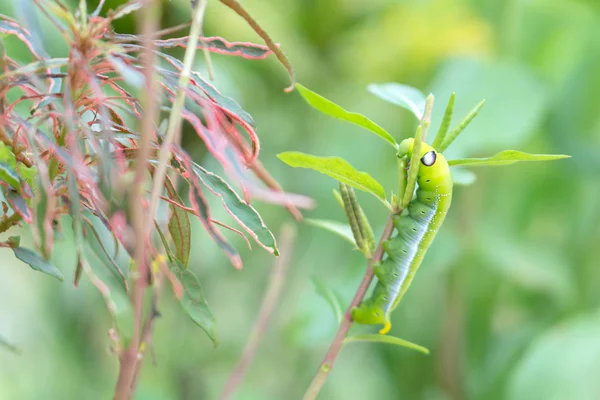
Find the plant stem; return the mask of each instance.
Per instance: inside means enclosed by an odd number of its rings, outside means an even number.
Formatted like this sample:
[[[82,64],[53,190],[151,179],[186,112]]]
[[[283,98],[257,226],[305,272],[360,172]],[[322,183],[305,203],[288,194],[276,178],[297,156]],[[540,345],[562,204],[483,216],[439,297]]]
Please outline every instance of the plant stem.
[[[138,357],[142,331],[142,323],[144,315],[144,297],[149,268],[146,261],[148,237],[148,232],[144,207],[144,184],[148,167],[148,160],[151,150],[151,141],[154,136],[154,121],[158,113],[156,90],[156,79],[154,79],[155,61],[153,40],[155,33],[159,27],[159,13],[158,0],[147,0],[143,9],[144,70],[146,89],[144,96],[145,103],[144,105],[145,117],[142,121],[141,138],[137,155],[134,181],[132,187],[130,205],[135,242],[134,254],[135,258],[135,268],[132,272],[131,298],[134,314],[134,329],[131,341],[120,356],[120,369],[114,396],[114,400],[128,400],[133,396],[132,389],[139,369],[136,365],[142,361]],[[154,214],[149,214],[151,220]]]
[[[6,232],[9,229],[13,226],[20,222],[22,218],[20,214],[19,214],[15,212],[10,216],[5,216],[1,218],[0,219],[0,233]]]
[[[394,216],[400,214],[402,210],[397,209],[388,218],[387,222],[374,255],[370,260],[365,274],[353,299],[346,311],[336,334],[313,379],[302,400],[312,400],[316,399],[330,372],[341,348],[344,340],[353,322],[351,314],[352,309],[361,303],[368,289],[373,278],[373,265],[382,260],[383,252],[382,243],[390,238],[394,228],[393,221]]]
[[[189,40],[184,56],[184,60],[178,83],[178,91],[170,112],[167,132],[164,138],[159,154],[159,162],[156,167],[151,195],[149,215],[152,219],[156,212],[161,194],[164,184],[167,167],[172,155],[171,150],[171,146],[181,129],[182,110],[186,99],[186,91],[190,78],[199,38],[201,34],[205,10],[207,4],[207,0],[200,0],[194,9],[192,25],[190,29]],[[153,224],[149,223],[146,229],[150,230]]]
[[[254,326],[249,337],[240,359],[236,367],[230,376],[220,397],[220,400],[229,400],[233,395],[241,383],[248,367],[253,359],[260,343],[268,327],[269,322],[278,302],[282,290],[285,282],[286,272],[296,234],[294,226],[290,224],[285,224],[282,228],[279,240],[281,252],[281,256],[276,260],[272,270],[267,290],[264,296],[260,310]]]

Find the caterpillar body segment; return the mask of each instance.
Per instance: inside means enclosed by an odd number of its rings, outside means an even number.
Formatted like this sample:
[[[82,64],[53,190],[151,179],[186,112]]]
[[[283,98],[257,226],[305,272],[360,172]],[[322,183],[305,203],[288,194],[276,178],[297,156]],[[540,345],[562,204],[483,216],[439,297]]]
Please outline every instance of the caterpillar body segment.
[[[374,273],[378,281],[370,297],[352,310],[352,317],[358,324],[383,324],[380,334],[385,334],[391,329],[390,314],[397,306],[408,288],[439,228],[443,222],[451,203],[453,185],[448,164],[443,155],[425,143],[422,143],[420,162],[417,178],[417,185],[416,195],[403,213],[394,218],[395,236],[381,244],[387,257],[382,261],[374,266]],[[413,139],[407,139],[400,144],[399,158],[405,156],[409,160],[412,154]]]

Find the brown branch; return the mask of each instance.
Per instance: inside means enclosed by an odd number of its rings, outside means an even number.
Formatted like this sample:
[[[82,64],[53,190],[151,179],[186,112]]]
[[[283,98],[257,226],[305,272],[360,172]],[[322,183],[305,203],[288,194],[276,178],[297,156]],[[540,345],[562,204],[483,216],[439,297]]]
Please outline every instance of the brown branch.
[[[148,237],[146,226],[150,224],[146,220],[147,215],[144,209],[144,183],[148,168],[147,164],[151,149],[151,141],[154,136],[154,121],[158,114],[156,83],[158,81],[154,77],[155,66],[154,43],[154,36],[159,27],[160,9],[158,0],[146,0],[146,4],[142,9],[143,28],[142,29],[144,50],[143,57],[146,90],[144,94],[144,113],[145,117],[142,121],[142,135],[136,159],[135,176],[133,184],[130,205],[132,217],[132,223],[135,236],[135,269],[130,272],[133,280],[131,295],[134,313],[134,329],[133,336],[129,345],[120,355],[120,369],[115,391],[114,400],[130,400],[133,394],[132,390],[139,369],[137,365],[140,361],[138,356],[140,344],[142,340],[142,323],[144,315],[144,297],[149,269],[146,260]],[[153,215],[149,214],[149,218],[153,219]]]
[[[383,255],[382,243],[390,238],[394,227],[393,222],[394,216],[401,213],[401,210],[397,210],[389,216],[385,227],[376,250],[373,256],[369,261],[367,269],[358,289],[351,303],[347,309],[341,322],[337,332],[312,381],[302,400],[312,400],[316,399],[332,368],[342,346],[343,341],[351,327],[353,322],[351,314],[352,309],[361,303],[368,289],[373,278],[373,265],[381,260]]]
[[[290,86],[285,89],[286,92],[290,92],[294,90],[295,86],[295,74],[290,62],[287,57],[281,49],[252,17],[244,7],[236,0],[220,0],[220,2],[230,8],[246,21],[251,28],[260,36],[279,61],[286,69],[289,75],[291,81]]]
[[[237,366],[231,374],[220,397],[220,400],[227,400],[231,398],[241,383],[248,367],[252,361],[255,355],[261,340],[264,336],[269,324],[270,319],[275,310],[277,303],[285,282],[286,272],[296,234],[294,226],[290,224],[284,224],[282,228],[279,240],[281,252],[281,256],[276,260],[272,270],[269,283],[257,318]]]
[[[22,218],[21,215],[16,212],[15,212],[10,216],[5,216],[1,218],[0,219],[0,233],[6,232],[9,229],[20,222]]]

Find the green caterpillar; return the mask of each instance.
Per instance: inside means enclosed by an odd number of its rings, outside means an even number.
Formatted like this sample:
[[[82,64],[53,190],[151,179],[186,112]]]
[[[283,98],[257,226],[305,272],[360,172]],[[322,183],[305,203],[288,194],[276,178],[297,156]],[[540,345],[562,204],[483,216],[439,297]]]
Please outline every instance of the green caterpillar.
[[[451,203],[453,184],[448,164],[444,156],[426,143],[422,143],[420,163],[418,172],[416,196],[402,214],[395,217],[394,224],[397,234],[382,244],[387,257],[384,261],[374,266],[374,272],[378,282],[370,298],[364,301],[352,310],[352,317],[358,324],[384,324],[379,334],[385,334],[391,329],[390,314],[396,307],[408,288],[427,250],[444,220]],[[405,139],[400,145],[398,156],[411,158],[414,139]]]

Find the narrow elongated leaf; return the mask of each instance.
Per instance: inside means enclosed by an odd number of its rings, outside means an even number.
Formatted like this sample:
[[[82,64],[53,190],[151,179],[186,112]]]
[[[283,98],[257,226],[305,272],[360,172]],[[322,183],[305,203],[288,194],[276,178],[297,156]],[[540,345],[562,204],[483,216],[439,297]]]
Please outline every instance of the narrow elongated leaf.
[[[197,48],[206,50],[220,54],[238,56],[249,59],[263,59],[270,55],[271,51],[267,46],[246,42],[229,42],[220,37],[204,37],[199,42]],[[190,37],[182,37],[154,40],[154,45],[161,48],[169,48],[180,47],[187,48]],[[106,33],[105,37],[120,40],[127,40],[133,42],[138,42],[142,41],[142,37],[138,35]]]
[[[420,120],[423,118],[425,107],[426,97],[422,92],[415,88],[405,85],[391,82],[393,83],[388,83],[372,84],[368,85],[368,91],[383,100],[390,103],[401,107],[410,111]]]
[[[189,216],[187,212],[181,208],[171,204],[170,206],[172,214],[167,225],[175,246],[175,255],[186,269],[187,268],[191,247],[191,226]],[[172,200],[180,204],[184,203],[178,194],[168,176],[166,176],[165,185],[168,197]]]
[[[364,334],[362,335],[358,335],[346,337],[343,342],[343,344],[355,343],[362,342],[368,342],[390,344],[415,350],[425,354],[429,354],[430,353],[428,349],[424,347],[406,340],[391,336],[386,335],[372,334]]]
[[[173,267],[172,270],[184,289],[183,297],[179,301],[184,310],[192,320],[196,324],[203,329],[212,341],[215,347],[218,347],[217,328],[217,322],[208,305],[202,288],[197,278],[189,269],[185,269],[176,262],[177,266]]]
[[[20,260],[28,264],[32,269],[45,273],[54,277],[61,281],[64,279],[62,273],[51,263],[35,253],[31,250],[21,247],[12,248],[16,257]]]
[[[38,58],[42,56],[43,52],[36,48],[36,42],[37,42],[30,32],[22,26],[16,21],[0,13],[0,34],[8,34],[16,36],[20,40],[28,47],[32,54]]]
[[[209,213],[209,208],[205,198],[200,189],[200,188],[195,185],[191,185],[189,192],[189,197],[197,216],[203,224],[206,230],[224,252],[230,260],[233,266],[239,270],[242,266],[242,261],[238,253],[226,239],[216,230],[211,221]]]
[[[188,180],[190,184],[189,197],[196,215],[202,223],[205,229],[227,256],[235,268],[240,269],[242,266],[242,261],[239,254],[236,250],[220,233],[213,225],[211,220],[209,207],[201,188],[198,176],[194,171],[193,162],[187,153],[180,149],[176,149],[175,154],[178,160],[186,170],[185,176]]]
[[[4,182],[12,188],[18,191],[19,187],[19,178],[17,172],[11,168],[6,164],[0,162],[0,180]]]
[[[410,160],[409,161],[409,169],[406,178],[406,182],[405,191],[402,198],[401,207],[406,208],[412,199],[414,192],[418,176],[418,171],[421,163],[420,163],[422,143],[422,126],[420,125],[417,129],[414,141]]]
[[[365,116],[358,113],[350,112],[344,109],[340,106],[316,93],[312,91],[300,84],[296,84],[296,88],[308,104],[312,107],[324,114],[345,121],[352,123],[367,129],[374,133],[396,148],[397,145],[395,140],[391,134]]]
[[[41,70],[47,70],[51,68],[56,68],[64,66],[69,62],[68,58],[54,58],[50,59],[32,62],[23,66],[0,75],[0,81],[6,79],[10,77],[29,76],[34,74]]]
[[[133,12],[134,12],[143,7],[144,2],[140,0],[130,1],[125,3],[110,14],[110,19],[113,20],[119,19]]]
[[[488,158],[475,158],[457,159],[448,161],[449,166],[457,166],[461,165],[470,166],[500,166],[513,164],[519,162],[546,161],[569,158],[572,157],[568,155],[538,154],[532,154],[514,150],[504,150]]]
[[[483,100],[475,106],[452,131],[450,131],[439,146],[437,150],[440,152],[444,152],[449,146],[464,130],[472,121],[477,115],[486,102]]]
[[[454,110],[455,99],[456,95],[453,92],[450,97],[439,129],[432,144],[432,148],[436,149],[442,144],[445,138],[451,123],[452,118]]]
[[[356,242],[355,242],[351,228],[348,223],[344,223],[332,220],[320,219],[305,219],[304,221],[309,224],[329,231],[339,236],[353,245],[356,246]]]
[[[213,86],[203,78],[199,73],[192,71],[193,82],[191,82],[197,89],[202,91],[207,96],[220,106],[231,113],[236,115],[251,126],[254,127],[255,125],[254,121],[251,115],[240,106],[233,98],[225,96],[222,94]],[[154,53],[163,59],[180,71],[183,69],[183,63],[175,57],[159,52]],[[166,77],[171,71],[163,68],[157,67],[157,71]],[[140,50],[141,46],[134,45]]]
[[[30,223],[33,221],[33,216],[31,211],[27,204],[26,200],[23,198],[19,192],[13,190],[9,190],[6,197],[15,212],[17,212],[22,217],[25,222]]]
[[[162,241],[169,260],[169,267],[183,288],[183,295],[178,299],[183,309],[193,322],[203,329],[212,341],[214,346],[218,347],[217,322],[206,300],[201,286],[195,275],[182,264],[174,255],[164,235],[157,225],[157,230]]]
[[[313,276],[312,281],[318,294],[325,299],[331,308],[338,324],[342,319],[343,314],[339,296],[323,282],[319,279]]]
[[[220,197],[225,208],[229,213],[248,233],[258,244],[269,252],[275,255],[279,255],[275,238],[272,233],[265,224],[258,212],[241,198],[238,195],[222,178],[198,165],[194,163],[194,170],[200,180],[211,192]]]
[[[278,158],[287,164],[293,167],[312,169],[327,175],[341,182],[358,189],[372,194],[381,200],[385,201],[385,192],[383,187],[367,173],[358,171],[345,160],[337,157],[320,157],[299,152],[285,152],[278,154]]]

